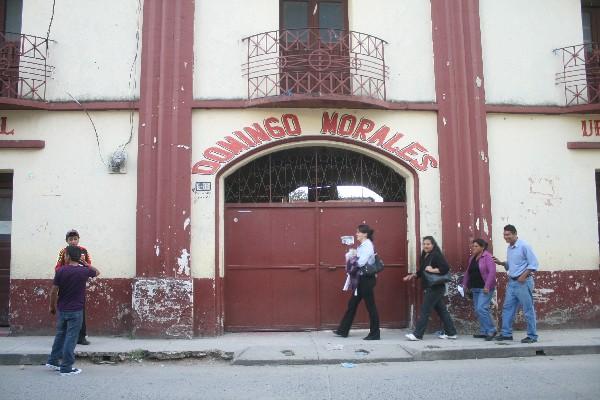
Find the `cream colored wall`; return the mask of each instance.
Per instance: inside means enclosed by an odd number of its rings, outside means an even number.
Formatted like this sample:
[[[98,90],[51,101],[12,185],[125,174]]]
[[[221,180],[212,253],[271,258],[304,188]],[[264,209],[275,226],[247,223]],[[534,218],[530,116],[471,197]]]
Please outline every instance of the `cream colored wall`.
[[[413,141],[421,143],[433,155],[438,159],[437,138],[437,122],[435,113],[425,112],[400,112],[330,109],[295,109],[291,110],[275,109],[256,109],[247,111],[233,110],[196,110],[193,114],[193,163],[203,159],[203,152],[225,136],[255,122],[261,123],[265,118],[272,116],[279,117],[283,114],[292,113],[298,116],[302,129],[301,137],[307,139],[300,144],[283,144],[273,147],[268,151],[276,151],[293,146],[304,145],[321,145],[341,147],[366,154],[383,162],[405,177],[407,182],[407,194],[409,253],[409,266],[414,266],[416,262],[415,244],[417,240],[415,229],[414,181],[407,169],[385,157],[370,150],[346,144],[319,141],[324,135],[320,134],[323,111],[338,112],[340,116],[345,113],[371,119],[379,126],[384,124],[392,128],[392,132],[401,132],[405,134],[402,142],[405,146]],[[197,182],[210,182],[213,190],[208,194],[194,193],[192,198],[191,249],[192,275],[198,278],[213,278],[215,273],[215,222],[217,217],[215,213],[215,175],[205,175],[193,174],[192,179],[192,187]],[[441,237],[441,217],[439,169],[429,167],[425,172],[419,172],[420,235],[430,234],[437,237]],[[223,175],[221,176],[219,213],[223,208]],[[221,217],[219,231],[221,236],[219,243],[223,244],[223,221]],[[220,245],[219,264],[223,266],[223,246]],[[245,159],[244,163],[268,153],[262,152],[251,158]],[[244,164],[242,163],[226,172],[230,173]]]
[[[0,171],[14,171],[14,178],[11,250],[11,279],[36,278],[52,278],[58,250],[65,245],[65,232],[71,228],[77,228],[81,236],[81,244],[89,249],[94,265],[98,267],[105,278],[133,277],[135,273],[136,247],[136,203],[137,115],[134,119],[134,137],[126,148],[128,155],[126,174],[110,174],[100,160],[95,134],[84,112],[3,111],[2,116],[7,118],[8,129],[14,129],[13,140],[45,140],[45,148],[36,150],[14,150],[0,149]],[[91,116],[96,125],[100,140],[100,151],[105,158],[120,145],[128,141],[130,133],[129,112],[92,112]]]
[[[392,1],[388,0],[349,0],[349,29],[373,35],[389,42],[385,49],[385,61],[389,69],[389,79],[386,84],[388,101],[435,102],[435,88],[431,14],[430,1],[416,0]]]
[[[259,33],[279,29],[279,0],[223,0],[219,1],[195,1],[194,52],[194,99],[238,99],[247,97],[247,82],[242,75],[242,63],[246,63],[246,50],[242,38]]]
[[[242,38],[255,34],[279,29],[279,0],[254,0],[250,2],[242,0],[225,0],[220,2],[204,1],[196,2],[195,33],[195,45],[194,99],[238,99],[247,97],[247,80],[242,75],[242,64],[246,62],[246,48]],[[390,78],[387,84],[388,99],[394,101],[435,101],[435,96],[430,3],[422,0],[408,0],[393,3],[388,0],[349,0],[349,29],[373,35],[385,40],[389,43],[385,49],[385,60],[390,69]]]
[[[491,184],[492,212],[494,228],[493,237],[496,253],[505,259],[506,245],[502,236],[502,227],[509,223],[515,225],[520,237],[532,245],[543,270],[597,269],[599,264],[598,247],[598,224],[595,185],[595,170],[600,170],[600,155],[597,150],[567,150],[567,141],[600,141],[600,136],[582,138],[581,121],[583,116],[490,115],[487,120]]]
[[[102,100],[122,100],[137,99],[139,95],[139,85],[135,85],[134,80],[139,81],[139,75],[141,52],[141,24],[142,20],[140,4],[143,8],[143,0],[107,0],[103,1],[77,0],[64,0],[56,2],[50,37],[54,42],[50,43],[48,64],[55,67],[52,76],[47,82],[46,101],[73,101],[68,92],[79,101]],[[52,1],[44,0],[25,0],[23,4],[22,33],[46,38],[52,12]],[[139,24],[139,50],[136,35]],[[137,53],[137,60],[131,73],[132,66]]]
[[[480,0],[480,15],[485,83],[486,101],[490,104],[557,105],[564,105],[564,95],[559,86],[555,86],[555,74],[562,70],[560,57],[554,54],[552,50],[570,45],[583,43],[580,0]]]

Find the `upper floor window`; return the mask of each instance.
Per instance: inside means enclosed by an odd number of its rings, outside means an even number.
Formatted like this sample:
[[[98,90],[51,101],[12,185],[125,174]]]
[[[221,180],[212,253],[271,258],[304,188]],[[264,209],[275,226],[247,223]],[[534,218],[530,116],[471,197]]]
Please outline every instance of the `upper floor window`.
[[[341,30],[348,30],[347,0],[281,0],[280,13],[280,21],[281,29],[294,29],[315,28]]]

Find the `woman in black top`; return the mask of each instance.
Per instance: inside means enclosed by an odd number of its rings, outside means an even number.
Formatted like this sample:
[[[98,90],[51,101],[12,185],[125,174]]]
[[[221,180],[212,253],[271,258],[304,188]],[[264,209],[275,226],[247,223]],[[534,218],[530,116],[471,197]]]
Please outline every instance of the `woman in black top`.
[[[426,329],[430,314],[433,309],[437,312],[444,325],[444,333],[438,336],[441,339],[457,339],[456,330],[452,320],[444,302],[445,284],[438,284],[430,287],[427,281],[423,276],[424,272],[435,274],[446,274],[449,270],[449,266],[436,242],[432,236],[427,236],[423,238],[422,248],[423,248],[420,260],[419,269],[415,274],[411,274],[404,277],[404,281],[408,281],[416,278],[421,278],[422,284],[424,291],[424,300],[414,332],[406,335],[407,339],[412,341],[421,340]]]

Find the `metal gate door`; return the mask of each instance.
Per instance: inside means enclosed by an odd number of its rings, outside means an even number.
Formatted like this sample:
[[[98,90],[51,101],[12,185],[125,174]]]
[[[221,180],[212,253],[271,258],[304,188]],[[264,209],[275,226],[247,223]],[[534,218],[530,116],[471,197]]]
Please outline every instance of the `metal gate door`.
[[[403,203],[332,203],[279,204],[232,204],[225,207],[225,329],[231,331],[320,329],[334,327],[341,318],[350,294],[341,290],[345,279],[344,266],[345,245],[341,244],[340,235],[354,235],[357,224],[367,223],[375,229],[375,246],[387,266],[385,271],[379,276],[375,295],[383,327],[405,327],[407,323],[407,294],[401,290],[401,277],[406,274],[407,247],[406,236],[406,209]],[[368,326],[366,313],[362,306],[355,321],[355,326]]]

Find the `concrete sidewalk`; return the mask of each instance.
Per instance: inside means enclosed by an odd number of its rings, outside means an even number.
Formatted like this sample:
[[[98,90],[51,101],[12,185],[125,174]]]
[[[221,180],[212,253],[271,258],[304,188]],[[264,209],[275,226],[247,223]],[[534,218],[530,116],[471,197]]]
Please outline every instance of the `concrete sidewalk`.
[[[381,341],[363,341],[368,330],[353,330],[348,338],[335,337],[331,331],[290,332],[229,333],[219,337],[194,339],[190,340],[132,339],[121,337],[90,337],[91,346],[77,346],[76,353],[79,358],[86,358],[92,361],[109,363],[128,360],[164,360],[189,358],[222,360],[238,365],[319,364],[416,361],[519,357],[552,355],[600,354],[600,329],[554,330],[540,331],[538,344],[521,344],[519,340],[526,336],[524,332],[514,332],[514,342],[489,342],[464,335],[455,340],[442,340],[433,335],[426,335],[424,341],[408,342],[403,335],[409,331],[383,329]],[[0,365],[44,364],[54,337],[45,336],[0,337]]]

